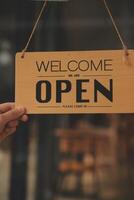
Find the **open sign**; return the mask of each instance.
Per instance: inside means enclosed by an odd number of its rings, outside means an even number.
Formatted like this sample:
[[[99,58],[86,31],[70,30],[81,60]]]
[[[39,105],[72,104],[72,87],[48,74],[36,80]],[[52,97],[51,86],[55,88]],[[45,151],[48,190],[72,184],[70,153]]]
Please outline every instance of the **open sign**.
[[[133,51],[129,50],[129,59],[131,66],[126,65],[123,60],[124,50],[118,50],[116,51],[91,51],[69,52],[30,52],[26,53],[24,58],[21,58],[21,53],[16,54],[16,85],[15,83],[16,91],[15,95],[16,101],[16,105],[22,105],[26,106],[29,113],[69,113],[126,113],[126,112],[130,113],[134,112],[134,82]]]

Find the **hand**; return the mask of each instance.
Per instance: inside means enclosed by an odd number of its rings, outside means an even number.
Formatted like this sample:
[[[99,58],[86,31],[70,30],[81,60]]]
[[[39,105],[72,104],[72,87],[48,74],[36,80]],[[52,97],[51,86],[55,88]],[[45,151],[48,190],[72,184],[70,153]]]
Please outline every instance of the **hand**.
[[[18,126],[20,121],[26,122],[28,120],[28,116],[26,114],[26,109],[23,107],[21,107],[15,108],[15,104],[13,103],[3,103],[5,104],[0,104],[0,141],[7,137],[9,135],[10,135],[16,131],[17,126]]]

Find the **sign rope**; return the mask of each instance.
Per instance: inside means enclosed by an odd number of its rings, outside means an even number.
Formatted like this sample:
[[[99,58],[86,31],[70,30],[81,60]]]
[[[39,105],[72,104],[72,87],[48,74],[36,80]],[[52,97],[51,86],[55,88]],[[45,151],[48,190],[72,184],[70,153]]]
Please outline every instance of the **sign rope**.
[[[39,15],[36,21],[31,33],[27,42],[26,45],[22,51],[22,56],[20,57],[24,58],[25,54],[25,52],[26,52],[29,45],[34,34],[38,24],[43,12],[45,9],[47,5],[47,0],[44,1],[46,2],[44,2],[39,14]]]
[[[123,37],[122,37],[120,32],[113,17],[112,14],[112,13],[106,1],[107,0],[102,0],[107,11],[109,15],[111,20],[116,32],[119,39],[125,52],[125,56],[128,56],[129,55],[127,47],[123,39]]]
[[[125,42],[124,42],[120,32],[112,15],[112,13],[106,1],[107,0],[102,0],[107,11],[109,15],[111,20],[116,32],[121,43],[125,53],[125,57],[127,57],[129,55],[127,47],[125,44]],[[26,52],[29,45],[34,34],[38,24],[43,12],[45,9],[47,5],[48,0],[45,0],[42,7],[38,17],[37,18],[36,22],[35,23],[31,33],[26,44],[26,45],[22,51],[22,56],[20,57],[24,58],[25,54],[25,52]]]

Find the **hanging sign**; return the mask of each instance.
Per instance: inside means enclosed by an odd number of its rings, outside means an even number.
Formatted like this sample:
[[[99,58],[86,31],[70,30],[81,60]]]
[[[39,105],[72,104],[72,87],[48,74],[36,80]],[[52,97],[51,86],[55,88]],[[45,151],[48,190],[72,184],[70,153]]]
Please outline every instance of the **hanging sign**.
[[[22,58],[22,53],[17,53],[16,58],[16,70],[15,93],[16,106],[22,105],[27,108],[28,113],[34,114],[38,113],[38,114],[75,113],[134,113],[134,55],[133,50],[129,50],[129,56],[124,60],[124,50],[116,50],[112,51],[89,51],[67,52],[26,52],[24,58]]]

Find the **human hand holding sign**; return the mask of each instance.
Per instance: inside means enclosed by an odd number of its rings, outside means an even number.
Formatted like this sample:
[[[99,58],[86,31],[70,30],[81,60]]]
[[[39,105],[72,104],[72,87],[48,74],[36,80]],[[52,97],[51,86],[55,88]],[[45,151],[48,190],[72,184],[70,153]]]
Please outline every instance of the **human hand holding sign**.
[[[26,109],[23,107],[21,107],[15,108],[15,104],[13,103],[2,103],[4,104],[0,104],[0,141],[2,140],[16,131],[17,126],[18,126],[20,121],[26,122],[28,120],[28,116],[26,114]]]

